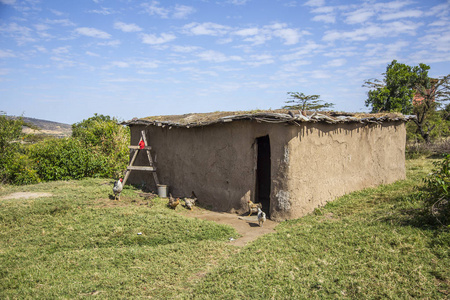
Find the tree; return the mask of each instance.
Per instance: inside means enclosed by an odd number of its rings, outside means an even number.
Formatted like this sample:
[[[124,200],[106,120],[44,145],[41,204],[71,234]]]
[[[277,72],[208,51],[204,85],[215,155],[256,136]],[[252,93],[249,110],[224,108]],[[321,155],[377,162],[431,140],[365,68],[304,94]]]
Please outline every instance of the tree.
[[[382,81],[375,79],[366,80],[363,86],[374,89],[368,92],[368,98],[364,104],[368,107],[372,107],[372,113],[381,112],[400,112],[404,114],[411,114],[413,111],[413,105],[412,101],[415,94],[415,88],[417,84],[426,84],[428,77],[428,71],[430,67],[422,63],[417,66],[412,67],[393,60],[387,67],[384,80]]]
[[[304,111],[309,110],[319,110],[319,109],[323,110],[334,106],[334,104],[325,102],[325,104],[323,100],[319,100],[320,95],[305,95],[304,93],[294,92],[288,92],[290,99],[284,102],[288,104],[293,102],[293,105],[287,105],[283,106],[283,109],[295,109]]]
[[[416,117],[414,121],[417,126],[418,132],[427,143],[431,143],[430,135],[431,131],[436,127],[436,123],[432,124],[429,120],[433,117],[440,117],[445,122],[449,117],[448,111],[450,106],[448,104],[440,115],[437,113],[437,109],[445,102],[450,101],[450,74],[437,79],[423,78],[415,83],[414,87],[416,99],[413,108],[413,112]]]
[[[429,78],[428,74],[429,66],[425,64],[421,63],[417,66],[412,67],[393,60],[388,66],[383,81],[377,80],[366,80],[364,86],[374,89],[368,92],[368,98],[365,103],[367,107],[372,106],[372,112],[400,112],[404,114],[414,114],[416,117],[415,122],[419,135],[429,144],[431,140],[431,132],[442,117],[445,122],[444,114],[437,113],[439,108],[443,102],[449,101],[450,91],[449,85],[450,75],[445,76],[438,79]]]

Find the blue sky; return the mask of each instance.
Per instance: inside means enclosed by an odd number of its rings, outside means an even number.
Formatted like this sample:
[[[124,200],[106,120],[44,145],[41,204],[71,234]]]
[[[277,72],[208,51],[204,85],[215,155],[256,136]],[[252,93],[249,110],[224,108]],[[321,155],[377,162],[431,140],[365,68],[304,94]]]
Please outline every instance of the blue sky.
[[[71,124],[90,117],[97,113],[116,117],[120,120],[157,115],[281,108],[287,99],[287,92],[302,92],[308,95],[317,94],[325,101],[335,103],[335,110],[357,112],[368,110],[364,105],[368,90],[362,86],[365,79],[382,77],[388,63],[394,59],[410,65],[425,63],[431,66],[429,74],[435,77],[450,74],[450,0],[398,0],[388,1],[313,0],[307,1],[279,0],[201,0],[179,1],[105,0],[0,0],[0,110],[10,115],[21,115]]]

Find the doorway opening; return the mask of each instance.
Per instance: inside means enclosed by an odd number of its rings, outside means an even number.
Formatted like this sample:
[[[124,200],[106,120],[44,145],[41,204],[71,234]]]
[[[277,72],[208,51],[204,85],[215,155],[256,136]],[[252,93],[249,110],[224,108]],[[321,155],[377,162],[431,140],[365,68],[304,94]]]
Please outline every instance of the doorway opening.
[[[270,140],[268,135],[264,136],[256,139],[257,151],[257,161],[256,178],[255,201],[262,204],[262,209],[266,214],[267,218],[270,218],[270,205],[271,183],[271,161],[270,144]]]

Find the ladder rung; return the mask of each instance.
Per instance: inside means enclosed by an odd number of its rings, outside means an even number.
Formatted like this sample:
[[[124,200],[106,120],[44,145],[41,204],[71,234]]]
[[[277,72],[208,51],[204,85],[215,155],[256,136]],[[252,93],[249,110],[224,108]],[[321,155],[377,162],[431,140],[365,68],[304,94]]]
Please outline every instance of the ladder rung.
[[[141,146],[137,146],[129,145],[128,147],[129,149],[133,149],[137,150],[142,149],[139,147]],[[146,146],[143,148],[141,148],[147,150],[151,150],[151,146]]]
[[[133,170],[148,171],[152,171],[152,172],[156,171],[156,168],[151,166],[129,166],[128,165],[127,170]]]

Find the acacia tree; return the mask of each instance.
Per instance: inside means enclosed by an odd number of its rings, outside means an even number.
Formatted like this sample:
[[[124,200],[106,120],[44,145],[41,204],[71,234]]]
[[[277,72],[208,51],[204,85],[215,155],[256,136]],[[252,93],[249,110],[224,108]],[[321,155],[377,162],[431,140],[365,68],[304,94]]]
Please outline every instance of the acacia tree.
[[[335,104],[325,102],[325,104],[323,100],[319,100],[320,95],[305,95],[304,93],[294,92],[288,92],[290,99],[284,102],[292,105],[287,105],[283,106],[283,109],[295,109],[304,111],[309,110],[317,110],[321,109],[322,110],[330,108]]]
[[[416,94],[416,100],[413,108],[413,112],[416,117],[414,121],[417,126],[418,132],[427,143],[430,143],[430,133],[436,126],[436,124],[431,124],[430,119],[436,112],[439,107],[445,102],[450,101],[450,74],[437,79],[423,78],[425,80],[417,81],[414,87]],[[441,117],[445,120],[449,117],[448,114],[443,113]],[[444,111],[448,110],[448,104]]]
[[[385,77],[382,81],[376,79],[366,80],[363,86],[373,88],[368,93],[368,98],[365,103],[367,107],[372,107],[372,112],[400,112],[404,114],[413,114],[417,117],[414,121],[417,126],[417,130],[421,137],[428,143],[430,142],[430,133],[437,126],[430,121],[437,116],[437,110],[442,103],[449,100],[449,75],[443,77],[438,79],[433,79],[428,76],[429,65],[421,63],[417,66],[412,67],[393,60],[387,67]]]

